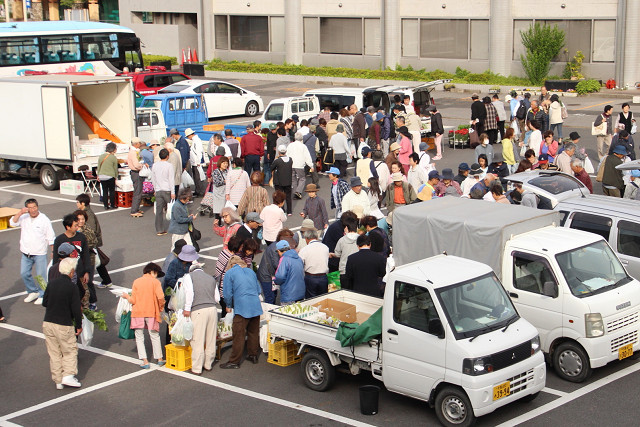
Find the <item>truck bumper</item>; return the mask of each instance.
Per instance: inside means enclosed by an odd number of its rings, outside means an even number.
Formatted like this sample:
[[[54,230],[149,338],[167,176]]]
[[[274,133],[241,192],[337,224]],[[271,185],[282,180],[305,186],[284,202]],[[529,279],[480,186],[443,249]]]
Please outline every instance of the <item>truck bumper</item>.
[[[475,416],[481,416],[493,412],[498,408],[528,395],[536,393],[544,388],[546,379],[546,367],[542,351],[527,360],[491,374],[476,377],[464,376],[463,386],[471,402]],[[497,400],[493,400],[493,391],[495,387],[508,381],[510,382],[510,394]]]
[[[624,346],[632,343],[634,352],[640,351],[640,343],[638,339],[639,333],[637,329],[629,331],[628,330],[612,334],[607,334],[598,338],[585,338],[578,341],[582,345],[589,356],[591,368],[596,368],[601,367],[611,362],[619,359],[619,349]]]

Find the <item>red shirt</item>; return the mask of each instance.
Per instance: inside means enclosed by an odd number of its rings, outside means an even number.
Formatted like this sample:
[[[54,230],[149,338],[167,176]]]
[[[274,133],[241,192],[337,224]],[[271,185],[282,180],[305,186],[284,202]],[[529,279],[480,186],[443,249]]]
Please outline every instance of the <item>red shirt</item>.
[[[593,189],[591,179],[588,173],[586,172],[584,168],[578,173],[574,173],[575,177],[583,183],[585,184],[585,185],[589,190],[591,194],[593,193]]]
[[[262,138],[254,133],[249,133],[241,138],[240,144],[241,148],[241,157],[244,158],[248,155],[255,155],[262,156],[264,153],[264,143]]]

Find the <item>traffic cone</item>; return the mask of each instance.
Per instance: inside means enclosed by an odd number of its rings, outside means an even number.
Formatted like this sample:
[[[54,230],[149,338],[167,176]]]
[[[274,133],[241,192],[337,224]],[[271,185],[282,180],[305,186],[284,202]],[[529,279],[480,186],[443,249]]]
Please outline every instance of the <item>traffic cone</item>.
[[[196,50],[194,47],[193,54],[193,62],[197,63],[199,62],[198,59]]]
[[[181,65],[183,68],[185,61],[185,53],[184,49],[182,49],[182,54]]]
[[[187,56],[188,62],[189,63],[191,63],[192,62],[192,58],[191,49],[189,45],[188,50]]]

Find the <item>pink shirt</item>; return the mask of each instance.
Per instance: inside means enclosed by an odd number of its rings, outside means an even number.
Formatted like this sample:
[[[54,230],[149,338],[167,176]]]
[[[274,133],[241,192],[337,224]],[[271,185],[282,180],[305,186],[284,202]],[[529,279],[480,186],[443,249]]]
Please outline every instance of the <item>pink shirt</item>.
[[[407,136],[403,136],[400,142],[401,148],[398,157],[398,159],[402,165],[409,165],[409,157],[412,152],[412,146],[411,141]]]
[[[264,221],[262,225],[263,227],[263,238],[267,241],[272,242],[276,240],[278,232],[283,228],[283,223],[288,219],[282,208],[274,204],[272,204],[263,208],[260,214],[260,218]]]

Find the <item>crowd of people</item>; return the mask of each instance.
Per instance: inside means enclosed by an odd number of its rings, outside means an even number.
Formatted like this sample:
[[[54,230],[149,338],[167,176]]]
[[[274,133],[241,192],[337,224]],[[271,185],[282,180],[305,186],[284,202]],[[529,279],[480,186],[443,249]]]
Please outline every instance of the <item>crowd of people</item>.
[[[406,100],[397,97],[390,113],[371,107],[358,111],[354,104],[337,112],[325,111],[310,121],[293,118],[262,128],[259,120],[249,125],[239,140],[228,130],[203,142],[191,128],[182,135],[173,128],[164,143],[133,140],[127,160],[133,186],[131,218],[144,216],[140,206],[144,193],[155,195],[155,228],[157,235],[171,234],[170,252],[162,266],[150,262],[125,297],[133,306],[131,319],[142,369],[150,368],[142,332],[147,328],[157,365],[164,365],[160,334],[161,314],[169,308],[166,290],[180,284],[185,288],[186,302],[183,315],[193,320],[192,358],[194,375],[214,367],[219,306],[222,310],[220,318],[232,315],[233,342],[230,358],[219,367],[234,370],[241,366],[246,344],[248,361],[259,363],[259,318],[262,313],[261,299],[270,304],[289,304],[328,292],[330,274],[338,275],[340,287],[376,297],[384,293],[387,259],[391,252],[393,211],[402,206],[429,201],[438,197],[462,197],[537,208],[538,197],[518,184],[508,193],[504,182],[509,174],[536,169],[555,169],[577,177],[593,192],[588,168],[593,168],[576,131],[563,138],[564,104],[544,89],[538,99],[511,93],[504,103],[497,98],[472,96],[471,125],[478,136],[471,163],[460,163],[456,175],[450,167],[438,171],[434,162],[442,159],[443,118],[434,106],[427,107],[436,155],[431,158],[428,144],[421,139],[418,115]],[[11,226],[21,226],[21,275],[28,293],[24,301],[47,306],[44,327],[55,386],[77,387],[77,348],[72,343],[81,329],[80,309],[97,310],[97,288],[107,288],[112,284],[106,265],[108,258],[102,251],[102,231],[87,194],[77,196],[77,210],[63,217],[64,232],[56,237],[49,219],[39,211],[36,199],[27,200],[23,209],[10,219]],[[615,166],[635,157],[633,137],[635,121],[626,103],[613,126],[612,107],[608,105],[593,123],[604,132],[598,136],[599,176],[606,195],[639,198],[636,170],[627,180]],[[195,221],[198,215],[213,218],[211,231],[221,237],[223,243],[214,268],[205,269],[199,259]],[[97,173],[105,209],[115,208],[115,181],[119,175],[115,144],[109,143],[98,161]],[[305,200],[299,213],[303,220],[299,232],[286,226],[294,211],[294,200]],[[329,201],[319,196],[320,175],[328,177]],[[45,291],[37,284],[39,280],[49,281]],[[102,282],[94,284],[94,272],[99,272]],[[52,252],[52,264],[47,272],[48,251]],[[348,164],[356,166],[349,177]],[[164,339],[170,340],[168,327]]]

